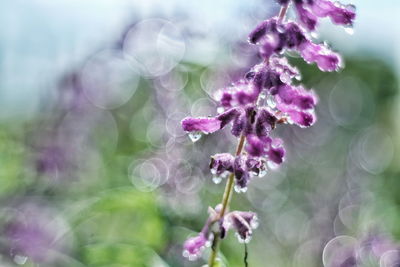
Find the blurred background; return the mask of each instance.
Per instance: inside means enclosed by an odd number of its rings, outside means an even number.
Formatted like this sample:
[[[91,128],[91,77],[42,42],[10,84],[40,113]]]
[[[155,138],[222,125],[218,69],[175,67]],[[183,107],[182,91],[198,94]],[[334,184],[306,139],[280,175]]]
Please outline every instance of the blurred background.
[[[85,0],[4,0],[0,5],[0,266],[202,266],[204,261],[190,262],[182,257],[182,241],[200,230],[206,218],[208,206],[215,206],[220,200],[225,185],[213,185],[208,168],[210,154],[221,152],[233,152],[236,142],[227,131],[203,137],[194,144],[180,128],[180,121],[184,116],[216,115],[216,102],[211,98],[215,90],[238,79],[259,61],[255,48],[246,43],[247,35],[257,23],[278,13],[278,6],[273,0],[211,0],[195,1],[173,0]],[[278,131],[288,151],[285,164],[265,177],[251,182],[248,193],[233,195],[232,209],[257,211],[261,223],[249,245],[249,266],[400,266],[400,163],[400,104],[398,80],[400,67],[399,2],[394,0],[354,0],[358,15],[352,35],[326,21],[321,25],[318,39],[329,43],[334,49],[342,52],[346,68],[338,73],[322,73],[313,65],[307,65],[295,55],[290,54],[290,61],[302,71],[304,86],[315,89],[321,99],[316,113],[320,120],[311,128],[281,127]],[[244,248],[231,233],[222,245],[222,261],[225,266],[243,266]]]

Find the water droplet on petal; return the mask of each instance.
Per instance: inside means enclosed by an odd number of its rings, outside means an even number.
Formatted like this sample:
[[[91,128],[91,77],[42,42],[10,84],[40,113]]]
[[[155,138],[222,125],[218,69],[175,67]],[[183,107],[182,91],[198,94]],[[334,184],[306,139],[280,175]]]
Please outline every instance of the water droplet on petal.
[[[213,176],[212,181],[216,184],[217,184],[221,183],[222,179],[222,177],[218,176]]]
[[[247,238],[243,239],[240,235],[241,234],[236,233],[235,234],[238,239],[239,243],[249,243],[251,239],[251,235],[250,234],[245,237]]]
[[[260,178],[264,177],[267,173],[267,170],[265,169],[260,169],[259,173],[258,174],[259,179]]]
[[[257,216],[253,216],[255,217],[251,220],[250,224],[251,228],[256,229],[259,225],[258,218]]]
[[[345,26],[344,29],[347,34],[352,35],[354,34],[354,30],[353,26]]]
[[[19,265],[24,265],[26,262],[28,258],[26,256],[20,255],[15,255],[13,259],[15,263],[17,263]]]
[[[196,142],[202,137],[202,133],[200,132],[190,132],[188,135],[190,139],[192,142]]]
[[[276,108],[276,102],[274,96],[270,95],[268,95],[267,98],[267,105],[271,108],[273,109]]]
[[[311,37],[317,39],[319,37],[317,32],[313,31],[312,33],[311,31]]]
[[[356,6],[352,4],[349,4],[345,6],[346,10],[347,10],[354,13],[356,12]]]
[[[242,187],[238,185],[235,185],[234,188],[235,192],[239,193],[243,193],[247,192],[247,187]]]
[[[270,169],[276,169],[280,166],[279,165],[271,161],[268,161],[267,164]]]
[[[258,172],[252,171],[249,172],[250,177],[253,177],[258,176]]]
[[[278,32],[283,33],[285,33],[286,30],[284,26],[282,25],[277,25],[277,28]]]
[[[222,107],[218,107],[217,109],[217,113],[220,114],[224,112],[224,108]]]
[[[285,72],[284,72],[280,75],[280,79],[283,83],[287,83],[287,84],[291,82],[291,78],[289,74]]]

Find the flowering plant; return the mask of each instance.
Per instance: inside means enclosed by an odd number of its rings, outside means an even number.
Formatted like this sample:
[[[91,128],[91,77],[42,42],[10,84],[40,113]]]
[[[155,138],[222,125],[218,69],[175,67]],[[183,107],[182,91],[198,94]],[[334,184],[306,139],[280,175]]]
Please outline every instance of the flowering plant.
[[[252,67],[244,78],[217,92],[216,99],[219,103],[218,114],[214,117],[186,118],[182,120],[182,128],[188,132],[192,141],[196,141],[204,134],[213,133],[231,124],[231,133],[239,139],[235,154],[221,153],[211,157],[210,167],[214,182],[218,183],[227,178],[225,191],[221,203],[214,208],[209,208],[209,216],[202,230],[197,236],[189,238],[185,243],[183,255],[191,260],[197,259],[206,246],[211,245],[212,250],[208,266],[214,266],[217,257],[219,243],[230,229],[235,231],[239,241],[246,244],[250,241],[253,231],[258,224],[255,212],[237,211],[229,211],[229,204],[232,196],[233,188],[237,193],[246,192],[248,184],[252,178],[265,176],[269,169],[276,169],[285,160],[285,152],[282,139],[272,136],[272,131],[280,124],[294,124],[303,128],[311,126],[316,122],[315,107],[318,101],[317,96],[313,90],[308,90],[298,83],[301,78],[298,69],[290,65],[284,55],[285,51],[296,51],[308,63],[315,63],[321,71],[337,71],[343,66],[341,56],[324,45],[314,42],[312,36],[317,27],[319,18],[328,17],[336,24],[351,28],[355,18],[355,9],[353,5],[342,5],[326,0],[277,0],[281,7],[279,15],[262,22],[249,34],[248,42],[258,47],[262,62]],[[291,2],[297,12],[297,21],[284,21],[285,16]]]

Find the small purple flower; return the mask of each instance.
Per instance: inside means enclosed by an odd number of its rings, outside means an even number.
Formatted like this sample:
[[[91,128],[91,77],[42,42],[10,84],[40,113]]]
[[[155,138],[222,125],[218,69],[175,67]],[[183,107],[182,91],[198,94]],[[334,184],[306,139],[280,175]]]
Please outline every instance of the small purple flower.
[[[200,232],[197,236],[189,238],[190,239],[186,240],[183,246],[184,248],[183,252],[183,256],[188,258],[190,260],[195,260],[199,257],[206,246],[207,242],[207,239],[204,233]]]
[[[284,161],[285,153],[282,140],[278,138],[264,137],[259,137],[255,135],[247,135],[247,141],[246,150],[251,156],[256,157],[267,157],[268,161],[271,162],[272,166],[279,165]]]
[[[236,235],[240,243],[247,243],[251,240],[253,229],[256,229],[258,226],[258,220],[257,215],[253,212],[233,211],[227,214],[226,214],[221,225],[224,233],[231,229],[236,230]]]
[[[183,119],[181,123],[184,130],[188,132],[202,132],[206,134],[212,133],[217,131],[223,128],[233,120],[239,116],[240,112],[235,108],[233,108],[215,117],[201,117],[197,118],[189,117]]]
[[[330,17],[333,22],[340,25],[351,26],[353,25],[356,14],[355,13],[355,5],[342,5],[336,2],[336,3],[329,0],[313,0],[311,5],[309,5],[310,8],[315,15],[321,17]]]
[[[242,192],[246,192],[247,190],[247,183],[249,182],[250,176],[250,175],[247,169],[246,162],[246,157],[241,155],[240,155],[235,158],[234,165],[235,185],[235,191],[239,193]]]
[[[316,63],[321,71],[334,71],[339,69],[342,65],[340,56],[330,50],[324,44],[315,44],[306,36],[305,32],[297,23],[293,22],[277,24],[276,18],[275,18],[262,22],[258,28],[267,28],[271,31],[265,31],[263,37],[260,36],[263,31],[259,30],[255,38],[253,32],[249,38],[250,43],[258,45],[260,48],[260,55],[266,59],[268,59],[274,53],[280,53],[286,49],[298,51],[307,63]],[[275,41],[275,36],[279,36],[279,41]],[[257,39],[257,43],[253,41]]]
[[[182,125],[184,130],[190,132],[197,131],[205,133],[212,133],[221,129],[221,121],[216,118],[209,118],[203,117],[201,118],[186,118],[182,120]]]
[[[338,54],[331,51],[324,45],[318,45],[313,43],[309,41],[304,41],[299,47],[300,54],[307,63],[316,63],[321,71],[336,71],[343,65],[341,57]]]
[[[232,107],[241,105],[242,106],[252,103],[256,100],[259,94],[259,90],[251,83],[249,83],[245,80],[241,80],[228,87],[219,90],[215,96],[215,99],[220,102],[221,106],[226,109],[228,109]]]
[[[233,172],[233,166],[235,158],[230,154],[228,153],[221,153],[215,155],[211,157],[210,168],[212,174],[214,175],[213,180],[217,184],[221,182],[223,177],[224,178],[225,178],[229,172]]]
[[[352,5],[342,5],[337,2],[333,2],[329,0],[295,0],[295,7],[300,23],[310,31],[314,31],[316,28],[318,22],[318,18],[328,17],[336,24],[343,25],[349,27],[353,25],[355,17],[355,7]]]

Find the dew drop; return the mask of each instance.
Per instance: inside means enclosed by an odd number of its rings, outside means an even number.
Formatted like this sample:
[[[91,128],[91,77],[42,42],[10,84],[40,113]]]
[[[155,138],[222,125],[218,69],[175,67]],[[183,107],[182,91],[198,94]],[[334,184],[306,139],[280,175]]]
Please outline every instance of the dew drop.
[[[286,84],[290,83],[291,79],[290,75],[284,72],[280,75],[280,80],[284,83],[288,83]]]
[[[280,166],[279,165],[271,161],[268,161],[267,163],[269,168],[272,169],[276,169]]]
[[[19,265],[24,265],[26,262],[28,258],[25,256],[19,255],[15,255],[13,259],[15,263],[17,263]]]
[[[250,224],[251,228],[255,229],[258,228],[259,225],[258,218],[256,215],[253,219],[254,220],[251,220]]]
[[[313,31],[312,33],[311,31],[311,37],[315,39],[317,39],[319,37],[317,32]]]
[[[217,109],[217,113],[220,114],[224,112],[224,108],[222,107],[218,107]]]
[[[346,10],[347,10],[354,13],[356,12],[356,6],[352,4],[349,4],[345,6]]]
[[[350,35],[353,35],[354,33],[354,28],[351,26],[348,26],[344,27],[345,32]]]
[[[193,143],[198,141],[201,138],[202,134],[201,132],[190,132],[188,135],[190,139]]]
[[[258,174],[259,179],[260,178],[264,177],[267,173],[267,170],[265,169],[260,169],[259,173]]]
[[[251,177],[254,177],[259,175],[259,173],[254,171],[250,171],[249,173]]]
[[[276,102],[274,96],[270,95],[268,95],[267,100],[267,104],[270,108],[274,109],[276,106]]]
[[[239,243],[249,243],[251,239],[251,235],[247,235],[245,239],[244,239],[239,235],[241,234],[236,233],[235,234],[238,239]]]
[[[217,184],[221,183],[222,179],[222,177],[218,176],[213,176],[212,181],[216,184]]]
[[[285,33],[286,30],[284,26],[282,25],[277,25],[277,29],[279,33]]]
[[[247,192],[247,187],[242,187],[238,185],[235,185],[234,188],[235,192],[239,193],[243,193]]]

